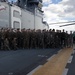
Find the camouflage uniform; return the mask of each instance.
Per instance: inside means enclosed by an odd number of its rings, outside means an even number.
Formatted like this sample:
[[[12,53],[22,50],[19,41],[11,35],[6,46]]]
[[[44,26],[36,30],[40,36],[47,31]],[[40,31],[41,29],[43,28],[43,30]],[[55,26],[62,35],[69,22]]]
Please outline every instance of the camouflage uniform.
[[[52,36],[51,40],[52,38],[51,45],[52,43],[52,48],[55,48],[55,29],[53,29],[52,32]]]
[[[1,40],[2,36],[1,29],[0,30],[0,51],[1,49]]]
[[[30,38],[31,36],[30,40],[31,38],[31,43],[30,41],[31,45],[31,48],[36,48],[36,34],[35,30],[32,30],[31,33]]]
[[[37,34],[38,38],[38,48],[42,48],[43,44],[42,33],[40,29],[38,32],[38,36]]]
[[[20,50],[21,46],[21,34],[20,29],[17,29],[16,34],[17,44],[17,46]]]
[[[13,38],[16,38],[16,31],[15,33],[14,29],[10,29],[9,34],[9,40],[8,38],[9,42],[9,45],[11,50],[14,49],[14,44],[16,43],[11,42],[15,39]]]
[[[5,38],[4,43],[4,50],[10,50],[9,46],[9,42],[7,38]]]
[[[64,47],[65,47],[65,38],[66,38],[64,30],[63,31],[62,33],[61,31],[61,46]]]
[[[73,38],[72,31],[70,31],[69,38],[69,47],[73,47]]]
[[[1,30],[1,48],[3,51],[4,47],[4,35],[5,33],[3,27]]]
[[[12,41],[12,45],[14,50],[17,50],[18,49],[17,44],[16,38],[15,37]]]
[[[26,30],[26,34],[25,32],[26,35],[24,40],[24,44],[25,48],[29,49],[30,47],[30,29]]]

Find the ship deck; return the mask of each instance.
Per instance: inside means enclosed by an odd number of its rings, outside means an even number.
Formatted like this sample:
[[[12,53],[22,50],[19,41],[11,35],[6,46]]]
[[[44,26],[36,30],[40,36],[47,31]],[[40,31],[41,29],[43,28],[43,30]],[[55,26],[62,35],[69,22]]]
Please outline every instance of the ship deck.
[[[44,65],[47,61],[48,63],[47,59],[49,59],[53,54],[57,54],[60,49],[26,49],[24,50],[20,50],[12,51],[14,50],[6,51],[0,51],[0,75],[26,75],[32,71],[34,69],[40,65]]]
[[[8,51],[0,51],[0,75],[75,75],[74,67],[75,65],[75,46],[72,48],[56,49],[34,49],[30,50],[32,49],[20,50],[12,51],[14,50]]]
[[[57,53],[56,55],[51,58],[53,59],[51,59],[39,69],[35,72],[34,71],[33,75],[67,75],[67,71],[68,72],[65,68],[68,62],[68,59],[70,63],[71,60],[69,60],[70,56],[73,51],[73,49],[71,48],[64,48],[66,49],[62,49],[59,53],[58,51],[58,55]]]

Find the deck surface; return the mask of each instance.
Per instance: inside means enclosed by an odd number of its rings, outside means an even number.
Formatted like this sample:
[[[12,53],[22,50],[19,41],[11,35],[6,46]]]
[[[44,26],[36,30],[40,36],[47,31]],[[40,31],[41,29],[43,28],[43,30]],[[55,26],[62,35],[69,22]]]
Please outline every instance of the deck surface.
[[[35,72],[34,73],[33,75],[63,75],[63,72],[66,66],[70,56],[71,56],[72,51],[73,53],[73,48],[66,48],[64,49],[63,49],[57,54],[48,62],[45,64],[39,69]]]
[[[27,50],[28,49],[24,50],[20,50],[12,51],[14,50],[8,51],[0,51],[0,75],[26,75],[27,74],[38,66],[41,65],[42,65],[47,62],[48,57],[49,58],[54,54],[58,53],[59,49],[31,49]]]

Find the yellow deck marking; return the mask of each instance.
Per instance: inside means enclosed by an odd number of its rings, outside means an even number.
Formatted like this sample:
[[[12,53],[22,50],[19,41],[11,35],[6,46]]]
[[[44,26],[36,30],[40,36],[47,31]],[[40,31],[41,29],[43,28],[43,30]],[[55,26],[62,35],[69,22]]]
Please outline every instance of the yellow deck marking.
[[[49,61],[45,64],[38,70],[32,75],[62,75],[63,72],[67,63],[70,56],[73,51],[73,48],[66,48],[61,51],[56,55]]]

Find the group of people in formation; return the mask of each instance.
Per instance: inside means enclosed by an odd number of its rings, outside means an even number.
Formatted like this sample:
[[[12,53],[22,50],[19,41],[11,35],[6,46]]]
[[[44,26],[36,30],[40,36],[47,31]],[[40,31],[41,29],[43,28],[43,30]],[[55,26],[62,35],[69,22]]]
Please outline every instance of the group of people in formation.
[[[73,45],[73,40],[72,33],[71,31],[69,35],[67,31],[65,32],[63,28],[63,31],[59,30],[54,31],[56,30],[55,29],[51,29],[47,30],[46,29],[42,30],[38,29],[38,30],[25,29],[25,28],[20,30],[19,28],[17,29],[2,28],[0,30],[0,50],[11,50],[26,49],[38,49],[53,48],[59,48],[68,47],[72,47]]]

